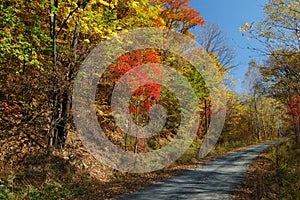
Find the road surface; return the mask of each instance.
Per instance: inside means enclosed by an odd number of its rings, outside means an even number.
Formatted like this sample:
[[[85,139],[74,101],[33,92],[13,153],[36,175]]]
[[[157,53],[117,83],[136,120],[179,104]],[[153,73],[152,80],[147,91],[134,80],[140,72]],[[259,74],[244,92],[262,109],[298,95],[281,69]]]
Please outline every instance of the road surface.
[[[245,177],[246,172],[249,166],[258,155],[261,152],[268,147],[276,143],[276,142],[270,142],[253,146],[249,148],[232,153],[208,162],[206,164],[202,165],[195,169],[188,170],[179,174],[174,177],[163,182],[159,182],[148,188],[142,190],[138,192],[123,196],[118,199],[131,200],[139,200],[137,199],[147,200],[187,199],[198,200],[214,200],[229,199],[231,193],[237,190],[238,186],[241,184]]]

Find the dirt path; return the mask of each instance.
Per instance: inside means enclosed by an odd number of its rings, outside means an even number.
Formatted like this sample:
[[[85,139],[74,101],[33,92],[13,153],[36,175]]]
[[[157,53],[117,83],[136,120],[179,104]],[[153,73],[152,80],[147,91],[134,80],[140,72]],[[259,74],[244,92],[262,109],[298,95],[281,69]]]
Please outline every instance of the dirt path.
[[[135,193],[123,196],[118,199],[135,199],[150,200],[157,199],[155,200],[164,199],[195,199],[199,200],[206,199],[210,200],[214,199],[218,200],[223,199],[229,199],[230,195],[234,192],[244,179],[245,173],[251,163],[258,155],[261,152],[271,145],[278,142],[269,142],[262,144],[256,145],[249,148],[232,153],[208,162],[193,170],[187,170],[166,181],[158,183],[150,187]]]

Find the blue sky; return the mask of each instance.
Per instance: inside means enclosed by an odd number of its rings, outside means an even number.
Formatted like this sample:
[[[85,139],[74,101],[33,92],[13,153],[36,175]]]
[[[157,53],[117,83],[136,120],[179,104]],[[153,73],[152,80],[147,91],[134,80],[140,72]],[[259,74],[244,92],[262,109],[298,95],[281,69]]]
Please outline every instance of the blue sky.
[[[259,47],[259,44],[252,40],[248,40],[247,37],[243,37],[239,29],[245,22],[254,22],[261,21],[263,14],[263,7],[267,2],[267,0],[191,0],[191,6],[200,12],[200,14],[204,19],[205,21],[210,22],[217,23],[225,34],[227,38],[229,43],[235,48],[236,52],[236,63],[240,65],[230,73],[234,76],[234,80],[239,82],[235,90],[242,90],[243,88],[241,82],[247,70],[248,64],[252,57],[255,59],[259,59],[258,55],[246,48],[249,46],[255,47]]]

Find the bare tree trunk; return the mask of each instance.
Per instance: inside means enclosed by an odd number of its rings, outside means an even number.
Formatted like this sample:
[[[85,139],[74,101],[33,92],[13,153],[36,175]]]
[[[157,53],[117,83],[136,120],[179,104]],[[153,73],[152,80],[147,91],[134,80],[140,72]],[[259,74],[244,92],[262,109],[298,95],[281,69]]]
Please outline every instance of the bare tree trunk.
[[[56,34],[57,22],[57,18],[58,0],[50,0],[51,9],[50,12],[50,34],[52,38],[53,52],[53,74],[54,78],[53,85],[53,106],[52,115],[50,127],[48,134],[48,145],[51,149],[54,147],[58,148],[63,148],[66,140],[67,134],[69,127],[69,121],[71,117],[70,113],[71,107],[71,100],[72,80],[75,73],[76,63],[76,51],[79,38],[80,26],[80,19],[78,19],[74,32],[71,46],[72,54],[69,60],[69,63],[66,70],[58,70],[57,61],[57,48],[56,39],[60,30]],[[62,28],[71,15],[76,12],[79,7],[85,9],[90,0],[86,0],[88,1],[82,2],[78,1],[78,7],[72,11],[70,13],[66,20],[63,23]],[[66,73],[61,75],[60,76],[59,72],[62,71]],[[55,11],[53,11],[53,6],[55,7]]]
[[[207,113],[209,108],[208,105],[207,101],[208,100],[204,99],[204,110],[205,114],[204,112],[205,124],[205,134],[206,136],[208,131],[209,125],[209,121],[208,117],[209,119],[208,113]],[[208,138],[207,137],[206,144],[204,145],[208,146],[209,144]]]
[[[300,144],[300,136],[299,138],[300,130],[300,123],[299,125],[300,121],[300,117],[298,117],[297,122],[299,122],[294,125],[295,127],[295,140],[297,144]]]
[[[53,88],[52,101],[53,107],[51,121],[49,130],[48,135],[48,146],[50,151],[55,144],[57,140],[57,133],[56,135],[57,129],[57,120],[55,120],[59,118],[59,109],[58,111],[59,103],[59,92],[58,79],[56,75],[57,60],[56,41],[57,34],[56,33],[57,19],[57,15],[56,11],[53,11],[53,7],[58,8],[58,0],[53,0],[55,1],[49,0],[50,6],[50,35],[52,39],[52,49],[53,57],[52,55],[53,61],[52,59],[53,65],[52,70],[52,74],[54,78],[53,81]]]
[[[261,130],[259,122],[259,114],[257,108],[257,102],[256,95],[256,91],[254,91],[254,112],[255,118],[254,116],[255,122],[255,132],[257,136],[257,138],[260,142],[261,140]]]
[[[277,136],[279,139],[280,135],[280,117],[278,115],[278,119],[276,120],[278,120],[277,131]]]

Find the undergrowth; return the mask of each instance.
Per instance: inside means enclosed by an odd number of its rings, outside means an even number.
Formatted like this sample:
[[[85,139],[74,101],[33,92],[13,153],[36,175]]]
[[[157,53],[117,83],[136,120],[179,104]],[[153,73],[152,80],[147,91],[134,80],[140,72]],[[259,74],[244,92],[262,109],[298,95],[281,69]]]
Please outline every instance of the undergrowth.
[[[295,141],[291,139],[290,141],[283,142],[268,149],[263,153],[259,157],[252,165],[250,169],[251,169],[240,191],[235,194],[235,199],[254,199],[258,200],[267,199],[287,199],[296,200],[300,199],[300,145],[295,143]]]

